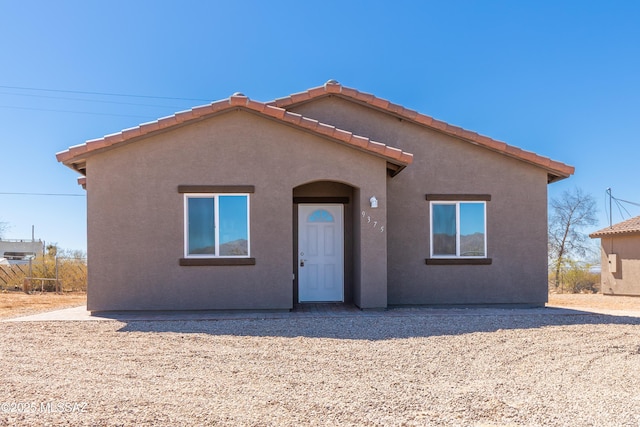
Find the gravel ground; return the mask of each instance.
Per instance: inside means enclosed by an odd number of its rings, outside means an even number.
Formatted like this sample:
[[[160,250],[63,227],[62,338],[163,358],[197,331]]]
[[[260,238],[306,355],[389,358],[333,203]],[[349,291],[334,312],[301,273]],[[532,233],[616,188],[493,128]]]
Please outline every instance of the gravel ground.
[[[402,317],[382,316],[255,320],[123,322],[115,321],[75,322],[21,322],[0,324],[0,425],[123,425],[254,425],[258,426],[341,425],[492,425],[640,426],[640,318],[597,315],[484,315],[464,314],[419,315]]]

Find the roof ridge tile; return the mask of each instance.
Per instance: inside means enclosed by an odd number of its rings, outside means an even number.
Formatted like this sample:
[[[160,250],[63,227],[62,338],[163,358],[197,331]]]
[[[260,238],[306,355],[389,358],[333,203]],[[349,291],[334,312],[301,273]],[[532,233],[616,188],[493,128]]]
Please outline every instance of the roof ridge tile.
[[[352,134],[352,136],[349,142],[361,148],[365,148],[368,144],[369,140],[369,138],[360,135]]]
[[[316,131],[328,136],[333,136],[333,134],[335,130],[335,126],[326,124],[318,121]]]
[[[404,107],[403,115],[410,120],[411,120],[415,121],[419,114],[417,111],[405,108]]]
[[[315,97],[326,93],[324,87],[316,87],[318,88],[314,88],[307,91],[305,91],[309,94],[310,98],[315,98]]]
[[[292,100],[290,101],[296,103],[312,98],[308,92],[301,92],[299,93],[293,94],[288,97]]]
[[[256,101],[249,99],[246,104],[247,107],[255,111],[262,112],[267,108],[267,104],[257,101]]]
[[[350,96],[356,98],[360,96],[360,92],[358,90],[351,88],[342,87],[342,89],[341,93],[346,96]]]
[[[286,111],[283,117],[283,120],[287,121],[287,122],[299,125],[301,121],[303,116],[297,113],[291,112],[289,112],[285,110]]]
[[[386,110],[390,103],[388,100],[380,98],[374,97],[372,101],[371,100],[371,105],[381,108]]]
[[[262,112],[267,115],[280,119],[283,119],[288,110],[278,107],[270,106],[265,106],[265,108]]]
[[[351,132],[334,127],[334,129],[332,135],[335,138],[345,142],[350,142],[352,136],[352,132]]]
[[[325,89],[327,93],[341,93],[342,91],[342,85],[338,83],[331,83],[327,82],[324,86]]]
[[[249,98],[245,96],[236,95],[232,95],[229,99],[229,104],[233,106],[246,106],[249,100]]]

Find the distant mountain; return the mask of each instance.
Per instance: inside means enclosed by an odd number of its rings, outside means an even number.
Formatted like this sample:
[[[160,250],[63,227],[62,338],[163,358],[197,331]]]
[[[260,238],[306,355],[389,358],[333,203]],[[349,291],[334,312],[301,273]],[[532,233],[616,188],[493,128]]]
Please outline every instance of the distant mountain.
[[[478,232],[473,234],[467,235],[461,235],[460,238],[461,242],[460,243],[461,246],[460,251],[461,256],[484,256],[484,233]]]
[[[220,256],[239,256],[248,255],[248,241],[245,239],[239,239],[234,241],[228,242],[220,245]]]
[[[248,255],[248,243],[246,239],[239,239],[234,241],[228,242],[220,245],[220,256],[243,256]],[[215,246],[209,246],[207,247],[199,248],[191,250],[191,254],[211,255],[215,255]]]
[[[479,232],[473,234],[460,236],[460,256],[484,256],[484,234]],[[434,243],[434,248],[438,248],[438,253],[456,255],[456,239],[455,235],[441,234],[433,234]]]

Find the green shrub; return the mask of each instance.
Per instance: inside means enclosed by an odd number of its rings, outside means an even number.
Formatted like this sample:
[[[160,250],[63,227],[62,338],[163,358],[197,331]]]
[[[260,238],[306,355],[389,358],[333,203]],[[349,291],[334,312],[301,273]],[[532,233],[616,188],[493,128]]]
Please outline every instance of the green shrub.
[[[600,282],[601,278],[599,273],[594,273],[590,271],[591,265],[582,263],[570,262],[566,267],[562,269],[560,277],[560,289],[566,293],[597,293],[600,289]]]

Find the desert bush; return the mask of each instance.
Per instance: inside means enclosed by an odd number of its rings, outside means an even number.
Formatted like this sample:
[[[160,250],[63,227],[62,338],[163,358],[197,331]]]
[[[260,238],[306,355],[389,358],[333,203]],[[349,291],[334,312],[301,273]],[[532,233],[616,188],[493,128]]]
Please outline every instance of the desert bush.
[[[87,265],[84,253],[77,251],[63,251],[54,247],[48,247],[46,253],[37,255],[31,262],[31,277],[35,278],[56,279],[56,260],[57,262],[57,275],[62,291],[86,291],[87,283]],[[0,281],[4,288],[13,289],[18,288],[22,289],[25,280],[29,275],[29,264],[13,265],[9,268],[4,266],[0,276]],[[33,280],[31,284],[31,290],[35,291],[42,290],[50,292],[56,290],[56,284],[54,280]]]
[[[64,291],[86,291],[87,285],[87,268],[86,259],[82,258],[58,258],[58,276]]]
[[[592,265],[573,261],[568,261],[561,270],[559,278],[560,280],[559,286],[556,290],[566,293],[597,293],[600,289],[600,274],[598,273],[591,272]]]

